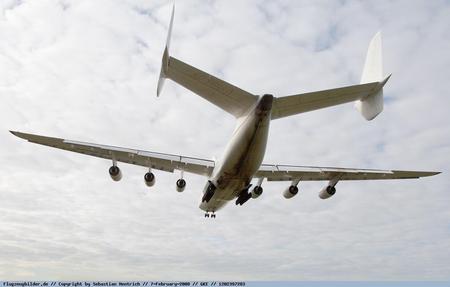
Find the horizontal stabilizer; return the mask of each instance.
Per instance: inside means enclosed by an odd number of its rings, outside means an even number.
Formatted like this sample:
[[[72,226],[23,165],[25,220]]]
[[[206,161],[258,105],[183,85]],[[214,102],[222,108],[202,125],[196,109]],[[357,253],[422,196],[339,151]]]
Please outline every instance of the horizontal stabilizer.
[[[375,118],[383,109],[383,87],[390,77],[390,75],[383,79],[381,52],[381,34],[377,33],[370,43],[363,72],[361,83],[359,85],[355,85],[332,89],[275,98],[272,113],[272,119],[277,119],[297,114],[351,102],[355,102],[356,107],[364,117],[368,120]]]
[[[274,101],[272,112],[272,119],[277,119],[297,114],[302,113],[351,102],[367,97],[378,87],[379,83],[375,82],[344,87],[326,90],[312,92],[276,98]]]
[[[161,93],[165,79],[170,79],[225,111],[231,114],[237,118],[245,114],[257,101],[259,98],[225,81],[211,75],[169,55],[169,49],[174,17],[175,5],[172,12],[166,45],[163,55],[157,89],[157,97]]]
[[[231,114],[237,118],[245,114],[257,101],[258,97],[251,94],[229,83],[196,68],[184,62],[173,57],[169,57],[169,63],[167,73],[167,77],[177,83],[225,111]]]

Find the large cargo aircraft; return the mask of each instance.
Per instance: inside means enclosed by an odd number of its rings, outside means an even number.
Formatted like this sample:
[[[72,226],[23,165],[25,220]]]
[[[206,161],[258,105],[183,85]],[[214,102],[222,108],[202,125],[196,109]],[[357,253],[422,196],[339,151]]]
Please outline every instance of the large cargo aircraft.
[[[274,120],[306,112],[355,101],[355,106],[366,120],[373,120],[383,110],[383,88],[391,75],[384,77],[382,69],[381,34],[377,33],[370,42],[360,84],[282,97],[276,97],[270,94],[257,96],[213,76],[169,55],[169,46],[174,16],[173,9],[156,93],[159,97],[165,79],[170,79],[222,109],[236,118],[236,127],[221,159],[216,161],[204,159],[89,143],[11,131],[14,135],[34,143],[111,160],[112,164],[108,172],[114,181],[119,181],[123,175],[116,162],[132,164],[146,167],[149,171],[143,176],[146,186],[154,186],[155,180],[154,169],[169,172],[180,171],[180,177],[176,183],[176,190],[181,192],[187,187],[182,173],[187,172],[207,177],[199,208],[206,212],[204,217],[216,217],[215,213],[227,203],[234,200],[236,205],[242,205],[250,199],[259,197],[263,192],[262,184],[264,179],[271,181],[287,181],[291,183],[283,193],[284,198],[293,198],[298,192],[298,184],[302,181],[327,181],[326,185],[319,193],[319,198],[326,199],[335,194],[337,182],[347,180],[379,180],[417,178],[435,175],[440,172],[385,170],[306,166],[297,166],[277,164],[263,164],[270,123]],[[258,182],[252,187],[251,183],[254,178]]]

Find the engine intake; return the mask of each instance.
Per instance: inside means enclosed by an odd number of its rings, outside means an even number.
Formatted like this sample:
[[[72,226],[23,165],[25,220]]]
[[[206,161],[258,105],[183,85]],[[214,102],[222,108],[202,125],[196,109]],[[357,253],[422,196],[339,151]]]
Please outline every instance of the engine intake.
[[[263,188],[260,186],[255,186],[251,193],[251,197],[254,198],[254,199],[259,197],[263,192]]]
[[[293,185],[290,186],[284,191],[283,196],[287,199],[289,199],[293,197],[297,194],[299,190],[297,186]]]
[[[332,196],[336,193],[336,188],[333,186],[332,186],[329,185],[324,188],[323,188],[319,194],[319,197],[322,199],[326,199]]]
[[[179,192],[183,192],[186,186],[186,182],[185,180],[181,178],[182,179],[178,179],[176,183],[176,190]]]
[[[111,177],[114,181],[120,181],[122,177],[122,175],[121,171],[118,166],[117,166],[114,165],[109,168],[109,173]]]
[[[153,186],[155,183],[155,177],[153,173],[151,172],[147,172],[144,176],[144,180],[146,185],[149,187]]]

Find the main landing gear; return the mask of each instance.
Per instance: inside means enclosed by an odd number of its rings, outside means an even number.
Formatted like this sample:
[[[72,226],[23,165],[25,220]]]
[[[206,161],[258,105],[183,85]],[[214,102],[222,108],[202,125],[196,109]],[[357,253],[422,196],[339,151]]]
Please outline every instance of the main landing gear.
[[[237,205],[242,205],[249,200],[252,196],[252,194],[248,192],[248,191],[251,186],[251,184],[250,184],[243,190],[242,190],[237,199],[235,203]]]
[[[206,189],[202,198],[202,202],[209,202],[213,196],[215,192],[216,188],[216,187],[210,180],[209,183]]]
[[[212,218],[216,218],[216,216],[214,212],[211,213],[211,214],[208,212],[205,213],[205,218],[207,218],[211,217]]]

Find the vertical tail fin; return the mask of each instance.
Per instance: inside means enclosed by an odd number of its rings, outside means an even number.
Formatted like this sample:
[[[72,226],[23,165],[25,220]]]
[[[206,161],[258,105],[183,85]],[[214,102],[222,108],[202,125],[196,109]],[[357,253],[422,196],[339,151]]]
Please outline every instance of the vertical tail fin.
[[[356,101],[355,105],[358,110],[366,120],[372,120],[383,111],[383,87],[391,75],[385,78],[383,77],[382,56],[382,47],[381,32],[378,32],[372,39],[369,46],[361,79],[361,84],[374,82],[378,82],[379,86],[370,95],[363,99]]]
[[[157,87],[157,96],[159,96],[162,90],[166,76],[168,68],[169,60],[169,50],[172,31],[174,16],[175,9],[175,5],[173,5],[170,23],[169,26],[166,44],[164,51],[161,65],[161,69]]]
[[[379,32],[374,35],[369,45],[367,53],[364,67],[361,79],[361,84],[381,81],[383,76],[382,57],[382,45],[381,32]]]

